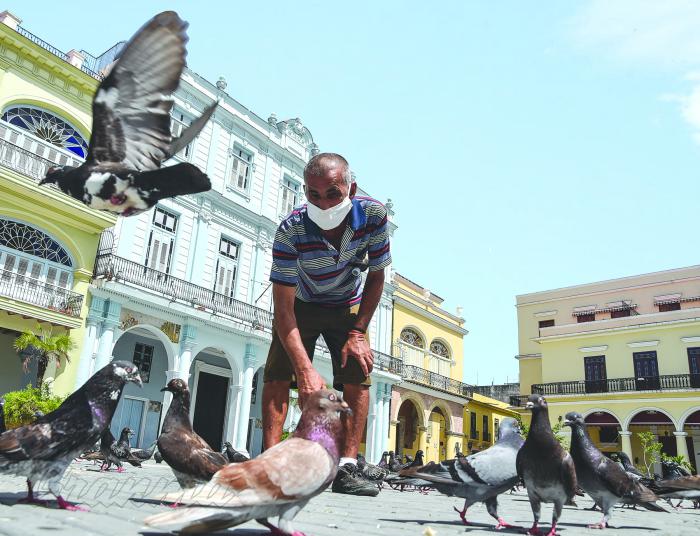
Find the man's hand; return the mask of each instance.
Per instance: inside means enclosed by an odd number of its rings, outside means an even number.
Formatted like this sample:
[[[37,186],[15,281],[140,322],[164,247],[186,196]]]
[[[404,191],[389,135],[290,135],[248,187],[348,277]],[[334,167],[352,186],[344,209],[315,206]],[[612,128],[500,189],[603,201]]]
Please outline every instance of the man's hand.
[[[314,392],[318,390],[323,389],[326,387],[325,381],[317,371],[312,367],[309,368],[296,373],[300,407],[302,410],[307,397],[309,396]]]
[[[364,333],[352,330],[348,333],[348,338],[342,350],[341,359],[341,367],[345,367],[349,356],[357,360],[365,376],[369,376],[373,369],[373,365],[374,357]]]

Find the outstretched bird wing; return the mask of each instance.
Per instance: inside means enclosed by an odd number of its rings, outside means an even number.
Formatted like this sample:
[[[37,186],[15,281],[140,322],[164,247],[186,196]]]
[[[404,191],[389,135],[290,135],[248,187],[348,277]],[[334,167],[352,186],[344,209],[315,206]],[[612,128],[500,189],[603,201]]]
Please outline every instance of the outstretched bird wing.
[[[93,127],[88,160],[98,164],[111,164],[139,171],[147,171],[159,168],[162,161],[169,156],[171,142],[170,113],[173,103],[171,95],[177,87],[185,64],[187,36],[185,32],[187,25],[175,12],[167,11],[157,15],[141,28],[126,46],[110,73],[103,81],[98,89],[93,102]]]

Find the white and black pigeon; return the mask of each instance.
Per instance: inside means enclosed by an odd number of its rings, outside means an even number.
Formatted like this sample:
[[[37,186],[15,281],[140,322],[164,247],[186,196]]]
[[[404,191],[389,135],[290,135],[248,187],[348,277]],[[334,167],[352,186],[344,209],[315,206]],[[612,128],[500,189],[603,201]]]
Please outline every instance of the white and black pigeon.
[[[540,536],[542,532],[538,527],[542,502],[554,503],[551,529],[547,536],[556,536],[556,527],[564,505],[572,501],[578,487],[573,459],[554,436],[550,425],[547,402],[541,395],[534,394],[529,396],[526,406],[533,413],[528,435],[516,458],[516,466],[518,475],[523,481],[526,487],[534,518],[533,526],[528,530],[528,534]]]
[[[615,462],[604,455],[595,445],[588,434],[583,416],[575,412],[570,412],[565,415],[564,425],[571,427],[572,431],[570,454],[574,461],[578,485],[601,507],[604,516],[600,522],[589,526],[589,528],[603,529],[607,527],[614,506],[619,503],[638,505],[652,511],[667,512],[662,508],[654,503],[659,499],[654,493],[631,476]]]
[[[228,463],[227,458],[222,454],[213,450],[193,429],[189,416],[190,404],[190,394],[186,383],[181,379],[171,379],[163,390],[172,393],[172,400],[164,419],[161,433],[157,440],[157,444],[160,455],[171,468],[182,489],[194,488],[197,484],[209,482],[213,475]]]
[[[498,442],[487,449],[468,456],[426,465],[418,468],[405,470],[399,474],[409,473],[432,483],[440,493],[465,499],[464,507],[461,511],[455,508],[464,524],[469,524],[466,518],[467,508],[478,502],[485,503],[488,513],[497,521],[496,530],[517,527],[506,522],[498,514],[497,496],[515,486],[519,480],[516,468],[516,456],[523,443],[517,420],[505,417],[500,425]]]
[[[33,495],[33,483],[39,480],[47,481],[49,490],[57,499],[59,508],[72,510],[83,509],[65,501],[60,494],[60,481],[69,464],[83,451],[94,445],[104,430],[109,427],[123,389],[127,382],[142,384],[137,368],[133,363],[122,361],[113,361],[98,371],[81,387],[67,398],[57,409],[34,422],[25,426],[9,430],[0,435],[0,474],[10,474],[27,477],[28,496],[20,502],[41,503]]]
[[[209,483],[181,493],[173,493],[165,497],[166,501],[200,505],[200,507],[189,507],[151,516],[143,522],[150,527],[186,533],[210,532],[238,525],[253,519],[272,530],[277,535],[300,535],[290,526],[293,519],[311,498],[322,492],[332,481],[337,473],[340,448],[344,441],[342,429],[341,414],[350,412],[350,408],[336,391],[324,389],[313,393],[306,402],[297,428],[293,435],[249,461],[228,465],[219,471]],[[267,520],[273,517],[279,517],[278,528]]]
[[[160,199],[206,191],[211,188],[210,179],[195,166],[187,162],[161,168],[161,164],[187,146],[208,122],[217,105],[216,101],[176,139],[172,139],[170,127],[170,112],[174,102],[172,94],[178,86],[185,63],[187,37],[186,32],[187,24],[172,10],[157,15],[142,27],[127,44],[108,75],[101,83],[93,100],[93,125],[88,154],[84,163],[77,167],[52,167],[40,184],[56,183],[63,192],[81,201],[93,209],[104,210],[127,216],[142,212],[154,206]]]

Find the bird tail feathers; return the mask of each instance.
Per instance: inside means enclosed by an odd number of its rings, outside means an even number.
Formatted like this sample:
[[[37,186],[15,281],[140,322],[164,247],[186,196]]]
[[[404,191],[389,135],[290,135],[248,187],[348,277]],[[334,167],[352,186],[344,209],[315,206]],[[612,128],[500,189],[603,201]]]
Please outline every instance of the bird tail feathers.
[[[232,510],[202,507],[190,507],[176,509],[172,511],[160,513],[147,517],[144,521],[145,525],[173,532],[186,534],[209,533],[238,525],[251,519],[247,512]]]
[[[208,483],[199,485],[193,488],[183,490],[169,493],[160,499],[165,502],[204,506],[216,506],[234,508],[234,507],[243,506],[239,493],[231,487],[218,484],[215,478]]]

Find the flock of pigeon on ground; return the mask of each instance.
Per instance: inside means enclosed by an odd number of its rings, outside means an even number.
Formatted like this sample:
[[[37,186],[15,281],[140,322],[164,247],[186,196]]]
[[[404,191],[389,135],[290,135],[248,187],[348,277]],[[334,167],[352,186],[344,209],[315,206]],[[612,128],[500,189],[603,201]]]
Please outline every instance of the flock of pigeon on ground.
[[[306,503],[330,484],[337,473],[341,441],[341,415],[351,410],[335,390],[322,390],[313,394],[305,405],[297,428],[291,437],[250,460],[227,444],[223,453],[213,450],[193,429],[189,417],[190,397],[186,382],[174,378],[163,390],[173,394],[157,443],[148,449],[130,449],[129,437],[134,433],[126,427],[116,441],[109,428],[124,387],[129,381],[141,385],[138,369],[131,362],[113,361],[97,372],[56,410],[23,427],[7,430],[0,419],[0,473],[24,476],[27,480],[28,496],[19,502],[47,504],[34,496],[34,483],[46,482],[60,509],[84,510],[61,497],[60,482],[70,463],[77,458],[99,461],[104,472],[114,465],[122,473],[125,462],[137,467],[152,456],[170,466],[182,490],[161,499],[180,508],[148,517],[145,524],[161,529],[191,533],[223,529],[254,519],[277,534],[294,535],[291,522]],[[208,177],[192,164],[184,163],[161,168],[161,164],[189,144],[212,116],[218,103],[214,102],[175,140],[170,135],[170,112],[185,62],[186,25],[175,12],[163,12],[153,18],[131,39],[99,87],[93,101],[93,127],[88,157],[80,167],[51,167],[42,183],[56,183],[61,190],[93,208],[127,216],[143,212],[164,198],[207,191],[212,187]],[[595,448],[578,413],[567,413],[565,424],[572,428],[571,451],[565,451],[551,432],[545,398],[533,394],[526,405],[532,410],[531,430],[524,441],[514,419],[503,419],[498,442],[484,451],[438,463],[424,464],[422,450],[404,464],[388,452],[376,466],[359,457],[358,468],[381,488],[385,483],[396,489],[436,490],[445,495],[464,498],[464,510],[457,510],[464,524],[468,507],[482,501],[497,522],[496,529],[515,528],[498,515],[497,496],[524,483],[535,519],[528,533],[538,535],[541,503],[555,503],[550,534],[554,535],[564,504],[571,504],[582,488],[603,512],[603,519],[593,527],[606,528],[614,504],[640,505],[650,510],[667,511],[655,503],[659,498],[700,499],[700,476],[676,474],[672,479],[646,480],[620,452],[620,466]],[[277,527],[267,520],[277,517]]]
[[[279,534],[294,535],[291,521],[309,500],[325,490],[337,473],[342,440],[341,416],[352,411],[337,392],[328,389],[315,392],[305,405],[297,428],[291,437],[251,460],[227,443],[222,453],[213,449],[194,431],[189,417],[190,395],[186,382],[173,378],[163,390],[173,394],[158,441],[147,449],[130,448],[129,439],[133,432],[125,427],[116,441],[109,428],[124,387],[129,381],[141,385],[138,369],[131,362],[115,361],[102,368],[55,410],[22,427],[5,430],[0,410],[0,473],[26,477],[28,493],[21,503],[47,504],[34,496],[34,484],[45,481],[61,509],[84,510],[82,506],[69,503],[60,494],[60,480],[75,458],[102,462],[101,471],[108,471],[113,464],[122,473],[124,462],[138,467],[153,456],[169,465],[182,490],[158,498],[174,509],[145,518],[144,524],[162,530],[187,533],[211,532],[255,520]],[[570,452],[564,450],[550,428],[546,399],[533,394],[526,405],[533,412],[529,433],[524,441],[516,419],[503,419],[496,444],[486,450],[438,463],[423,464],[423,451],[402,465],[394,453],[385,453],[376,466],[358,456],[358,468],[381,488],[386,484],[397,490],[430,490],[465,499],[463,510],[456,509],[465,525],[467,509],[480,501],[497,523],[495,529],[524,529],[506,522],[498,513],[498,496],[520,485],[525,485],[535,519],[527,534],[542,534],[539,525],[541,503],[554,503],[552,523],[548,536],[554,536],[564,505],[574,505],[575,496],[586,492],[603,512],[603,519],[591,528],[605,528],[615,505],[639,505],[651,511],[668,512],[656,502],[673,498],[700,501],[700,477],[677,472],[650,480],[634,468],[624,453],[617,453],[619,463],[599,451],[589,437],[581,414],[568,412],[564,423],[572,428]],[[267,519],[278,518],[277,527]]]

